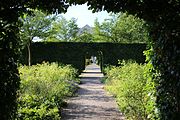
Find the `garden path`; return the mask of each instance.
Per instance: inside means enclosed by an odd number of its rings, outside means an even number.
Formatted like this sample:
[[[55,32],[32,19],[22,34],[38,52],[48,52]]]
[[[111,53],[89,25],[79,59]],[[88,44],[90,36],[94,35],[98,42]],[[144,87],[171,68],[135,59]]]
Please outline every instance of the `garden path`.
[[[100,81],[100,80],[103,76],[103,75],[100,70],[100,67],[94,64],[87,66],[83,73],[80,75],[82,84],[79,85],[80,88],[77,93],[79,95],[76,97],[74,97],[67,101],[68,105],[67,107],[63,109],[62,114],[62,120],[124,120],[123,114],[118,111],[118,107],[113,97],[107,94],[105,90],[103,89],[103,85]]]

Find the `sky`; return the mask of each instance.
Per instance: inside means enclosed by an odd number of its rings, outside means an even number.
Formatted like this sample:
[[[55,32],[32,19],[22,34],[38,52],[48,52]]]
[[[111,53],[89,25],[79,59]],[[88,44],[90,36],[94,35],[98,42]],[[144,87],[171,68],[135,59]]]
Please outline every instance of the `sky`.
[[[88,25],[93,27],[94,25],[94,21],[97,17],[98,19],[98,20],[100,23],[104,21],[104,19],[105,19],[109,18],[109,14],[105,11],[100,12],[96,13],[92,13],[92,11],[90,10],[88,10],[88,8],[87,4],[82,4],[84,5],[78,5],[69,7],[66,13],[64,14],[60,14],[64,17],[68,20],[69,20],[74,17],[75,18],[77,19],[78,28],[79,26],[80,28],[88,24]]]

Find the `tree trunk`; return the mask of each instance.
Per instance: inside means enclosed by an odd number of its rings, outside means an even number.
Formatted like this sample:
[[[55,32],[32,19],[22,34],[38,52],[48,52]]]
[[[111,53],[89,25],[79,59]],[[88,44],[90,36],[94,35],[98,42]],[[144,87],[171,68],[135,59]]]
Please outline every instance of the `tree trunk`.
[[[31,41],[30,39],[28,45],[27,43],[28,56],[28,66],[31,66]]]

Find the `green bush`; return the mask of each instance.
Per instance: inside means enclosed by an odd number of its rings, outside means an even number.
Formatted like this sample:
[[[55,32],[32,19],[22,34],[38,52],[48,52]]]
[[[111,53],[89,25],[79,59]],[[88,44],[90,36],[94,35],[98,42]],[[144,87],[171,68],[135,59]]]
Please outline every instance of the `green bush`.
[[[77,70],[68,65],[67,66],[59,65],[55,63],[45,63],[36,65],[30,66],[23,66],[19,67],[21,82],[19,99],[18,100],[19,104],[18,109],[18,119],[24,119],[30,120],[32,119],[45,120],[54,119],[52,120],[60,119],[60,110],[64,103],[64,99],[68,96],[72,96],[73,95],[73,91],[72,86],[79,80],[75,79],[75,78],[77,74]]]
[[[147,72],[148,70],[147,65],[140,65],[136,63],[130,62],[126,63],[122,62],[120,67],[112,67],[108,68],[107,75],[106,84],[105,88],[111,93],[115,96],[120,109],[125,115],[127,119],[134,120],[150,120],[157,119],[157,110],[155,106],[155,88],[151,77]]]

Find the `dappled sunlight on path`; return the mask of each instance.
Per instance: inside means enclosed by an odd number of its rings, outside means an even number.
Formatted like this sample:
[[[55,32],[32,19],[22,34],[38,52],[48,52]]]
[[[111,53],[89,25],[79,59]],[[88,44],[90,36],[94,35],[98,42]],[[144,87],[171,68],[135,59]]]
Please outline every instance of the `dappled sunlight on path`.
[[[118,111],[118,107],[115,101],[111,96],[107,95],[104,89],[103,90],[103,85],[100,81],[100,78],[104,76],[103,75],[100,70],[100,67],[94,64],[87,66],[83,73],[80,75],[82,84],[79,85],[80,89],[78,91],[78,97],[74,97],[69,100],[67,108],[63,109],[62,114],[62,120],[124,120],[124,118],[122,114]]]

